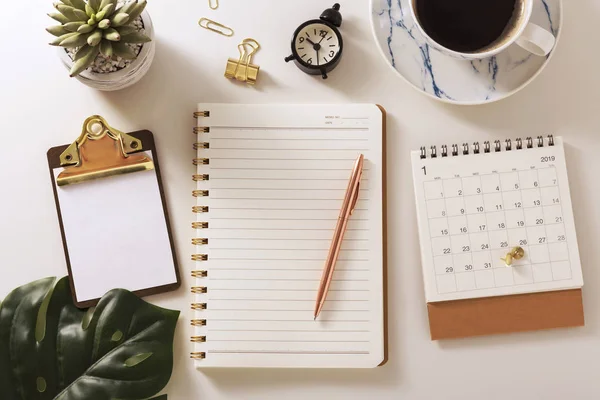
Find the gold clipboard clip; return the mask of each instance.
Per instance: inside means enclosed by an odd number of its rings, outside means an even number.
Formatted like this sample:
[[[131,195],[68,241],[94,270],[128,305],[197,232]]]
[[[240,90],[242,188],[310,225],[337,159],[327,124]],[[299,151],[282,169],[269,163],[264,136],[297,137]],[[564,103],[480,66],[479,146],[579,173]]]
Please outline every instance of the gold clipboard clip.
[[[225,74],[225,77],[231,79],[235,79],[239,81],[254,85],[257,81],[260,68],[258,65],[250,64],[254,55],[260,48],[260,44],[255,39],[247,38],[242,41],[238,46],[240,56],[238,60],[230,58],[227,62]]]
[[[69,146],[60,156],[60,165],[66,169],[59,174],[57,181],[57,186],[64,186],[106,177],[154,169],[153,160],[142,153],[134,154],[143,150],[143,144],[141,140],[110,127],[103,117],[95,115],[85,120],[81,134],[76,141]]]

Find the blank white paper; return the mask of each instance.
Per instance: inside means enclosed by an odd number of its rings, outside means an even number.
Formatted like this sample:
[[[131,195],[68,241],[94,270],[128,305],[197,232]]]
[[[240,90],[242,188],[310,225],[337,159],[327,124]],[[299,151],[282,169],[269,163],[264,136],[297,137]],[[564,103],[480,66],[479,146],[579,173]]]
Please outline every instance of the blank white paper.
[[[120,288],[134,291],[176,283],[175,267],[156,172],[153,170],[110,177],[72,185],[57,187],[58,196],[76,295],[78,303],[99,298],[111,289]],[[54,169],[55,179],[63,169]]]

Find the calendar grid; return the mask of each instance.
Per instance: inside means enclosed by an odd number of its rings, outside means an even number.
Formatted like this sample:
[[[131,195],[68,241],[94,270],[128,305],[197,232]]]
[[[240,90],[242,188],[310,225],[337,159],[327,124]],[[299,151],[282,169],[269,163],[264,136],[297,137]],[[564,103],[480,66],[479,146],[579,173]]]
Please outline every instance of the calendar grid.
[[[460,272],[465,272],[465,273],[469,272],[473,277],[473,281],[474,279],[474,274],[473,267],[472,254],[470,251],[469,257],[471,264],[467,264],[467,265],[471,265],[471,269],[470,271],[465,268],[465,270]],[[460,179],[460,187],[463,194],[464,196],[464,188],[463,181],[464,180]],[[466,213],[466,205],[465,200],[463,195],[462,201],[462,205],[464,209]],[[467,221],[466,225],[467,231],[467,235],[470,235],[468,227],[468,218],[466,215],[465,218]],[[457,279],[456,275],[455,275],[455,279]],[[455,269],[455,273],[456,273],[456,267]],[[458,283],[457,281],[457,285],[458,287]]]
[[[473,277],[472,281],[475,282],[475,274],[472,255],[472,248],[470,248],[469,255],[469,260],[470,264],[463,264],[465,269],[459,271],[462,273],[468,273]],[[460,189],[463,195],[465,193],[463,181],[464,180],[460,179]],[[467,232],[468,237],[470,234],[468,227],[469,225],[467,216],[465,216]],[[466,213],[466,205],[464,195],[462,199],[462,205]],[[454,268],[455,278],[457,282],[457,289],[458,287],[458,278],[456,274],[458,269]],[[467,270],[465,265],[470,265],[472,270]],[[454,259],[453,262],[454,264]]]
[[[423,181],[423,189],[426,194],[428,223],[430,228],[430,237],[438,241],[437,249],[432,246],[431,253],[438,294],[532,284],[538,281],[533,269],[537,267],[549,269],[550,274],[546,281],[560,281],[565,279],[554,275],[553,264],[556,257],[551,255],[549,239],[547,226],[564,226],[564,221],[552,222],[543,214],[549,203],[544,197],[543,188],[559,188],[559,183],[541,185],[539,170],[552,170],[552,176],[557,176],[553,166],[534,170],[514,170],[467,176],[459,176]],[[514,264],[509,273],[497,258],[505,254],[498,250],[508,250],[519,245],[526,249],[527,258]],[[529,251],[540,245],[533,242],[532,232],[538,232],[546,249],[548,262],[544,264],[529,257]],[[427,184],[432,184],[435,188],[427,196]],[[558,198],[560,212],[562,216],[562,200]],[[496,221],[492,222],[489,217],[496,214]],[[483,179],[491,176],[495,177],[483,183]],[[489,210],[492,203],[497,209]],[[536,219],[538,212],[543,216]],[[440,288],[440,281],[443,277],[443,284]]]
[[[545,226],[544,227],[544,236],[545,234],[547,244],[546,247],[548,258],[550,265],[550,272],[553,280],[555,279],[553,270],[552,269],[552,263],[550,249],[548,244],[549,240],[547,230]],[[538,192],[540,196],[540,200],[542,196],[542,189],[538,187]],[[537,170],[536,173],[539,183],[539,173]],[[544,207],[542,203],[542,212]],[[561,215],[562,213],[562,204],[561,206]],[[544,217],[545,219],[545,215],[543,212]]]
[[[496,287],[496,279],[493,266],[493,261],[491,258],[491,251],[492,247],[491,243],[492,243],[490,235],[489,227],[490,227],[488,219],[487,214],[488,213],[484,212],[484,216],[486,225],[488,229],[486,229],[486,232],[488,240],[490,259],[490,271],[493,279],[494,287]],[[482,183],[481,176],[478,175],[479,185],[480,188],[482,188]],[[483,191],[482,189],[481,199],[482,197],[482,203],[483,201]],[[480,251],[484,251],[486,250],[482,250]]]
[[[432,235],[431,238],[442,237],[463,236],[459,234],[450,234],[450,233],[447,235],[436,235],[438,236]],[[556,225],[562,225],[564,224],[560,222],[556,223],[548,223],[544,222],[544,225],[549,225],[547,226]],[[443,219],[446,219],[446,217],[432,217],[428,219],[430,220]],[[482,215],[480,214],[482,213],[472,213],[463,215],[467,216]],[[491,231],[499,231],[504,229],[506,228],[503,228],[499,229],[491,229]],[[540,207],[527,207],[530,209],[538,208]],[[523,209],[528,209],[524,207],[523,207]]]
[[[478,196],[476,195],[460,196],[456,195],[458,196],[452,196],[446,197],[449,199],[463,197],[467,197]],[[512,189],[510,190],[505,190],[504,193],[519,191],[521,189]],[[550,186],[537,187],[540,189],[548,188],[558,186],[556,185],[548,185]],[[498,174],[484,174],[480,175],[483,176],[496,175]],[[553,167],[547,167],[548,169]],[[535,208],[533,207],[528,207],[531,208]]]
[[[506,212],[506,205],[504,201],[504,188],[502,184],[502,176],[503,175],[499,174],[499,183],[500,191],[502,194],[502,207],[504,215],[505,227],[506,232],[507,236],[507,243],[508,245],[506,249],[508,250],[511,246],[510,242],[510,238],[508,226],[508,220]],[[515,273],[513,268],[511,268],[512,278],[512,284],[516,283],[515,282]],[[518,173],[517,175],[517,180],[518,178]]]
[[[532,243],[529,237],[527,219],[525,215],[525,211],[523,210],[523,218],[525,235],[525,239],[527,243],[527,246],[520,246],[525,248],[527,253]],[[517,180],[517,184],[519,188],[519,194],[521,202],[521,208],[523,209],[525,204],[523,198],[523,187],[520,176],[519,172],[516,173]],[[533,268],[532,263],[530,257],[526,253],[526,258],[530,262],[522,266],[525,267],[529,266],[531,273],[532,282],[534,281],[533,274]],[[516,275],[515,268],[511,268],[513,275],[513,279],[516,284]],[[535,170],[536,176],[539,173]],[[537,178],[534,182],[539,180]],[[534,185],[535,188],[535,182]]]
[[[469,289],[468,292],[473,292],[489,290],[491,288],[489,287],[484,287],[480,288]],[[515,283],[509,286],[518,287],[529,286],[532,284],[530,283]],[[569,281],[572,279],[570,278],[562,278],[558,279],[554,279],[553,283],[554,282],[562,282]],[[442,293],[449,293],[447,292],[439,292]]]
[[[562,139],[549,138],[547,144],[538,136],[537,141],[529,140],[527,149],[519,147],[511,148],[509,139],[503,149],[501,140],[493,142],[496,150],[488,154],[461,154],[458,144],[452,146],[452,155],[448,152],[446,157],[429,157],[426,146],[412,153],[413,170],[419,220],[419,234],[424,260],[423,265],[427,299],[433,302],[579,288],[583,285],[579,255],[570,199],[564,151]],[[525,257],[513,260],[508,268],[503,258],[515,247],[523,247]]]
[[[567,260],[569,264],[570,275],[572,276],[572,267],[569,249],[569,237],[567,237],[567,233],[565,230],[565,244],[566,248]],[[561,216],[564,216],[563,203],[563,199],[562,199],[560,191],[558,191],[558,196],[560,207],[561,212]],[[561,186],[560,185],[558,174],[556,174],[557,184],[557,186]],[[562,222],[564,225],[564,217],[561,218],[563,218],[563,222]]]
[[[456,276],[456,269],[454,265],[454,255],[452,251],[452,242],[451,235],[448,235],[450,240],[450,256],[452,259],[452,272],[451,272],[454,278],[454,286],[457,288],[458,284]],[[444,200],[444,206],[445,210],[447,210],[448,209],[447,204],[446,191],[442,181],[442,192]],[[445,214],[446,214],[446,218],[447,226],[449,226],[448,212],[446,211]]]
[[[446,212],[445,214],[444,212],[442,218],[446,220],[446,224],[447,226],[448,218]],[[433,247],[430,248],[432,259],[435,260],[435,255],[433,251]],[[437,278],[435,281],[436,289],[436,290],[439,294],[440,291],[438,285]],[[426,190],[425,186],[427,182],[424,181],[422,185],[423,185],[423,191],[425,194]],[[434,268],[434,275],[435,273],[435,266]],[[428,217],[428,222],[429,220],[429,215]],[[442,192],[442,196],[443,198],[443,194]]]

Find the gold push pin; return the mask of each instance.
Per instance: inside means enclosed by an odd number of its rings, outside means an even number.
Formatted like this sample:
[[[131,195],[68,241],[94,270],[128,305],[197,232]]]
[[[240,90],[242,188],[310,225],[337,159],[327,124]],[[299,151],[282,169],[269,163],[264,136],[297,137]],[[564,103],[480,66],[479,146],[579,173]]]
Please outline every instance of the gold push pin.
[[[515,247],[503,258],[500,259],[505,262],[506,267],[511,267],[513,262],[513,260],[518,260],[523,258],[525,254],[524,249],[520,247]]]
[[[259,50],[260,46],[256,40],[249,38],[242,41],[238,46],[240,56],[238,60],[230,58],[227,62],[225,74],[225,78],[233,79],[253,85],[255,84],[258,78],[260,67],[251,63],[254,54]]]

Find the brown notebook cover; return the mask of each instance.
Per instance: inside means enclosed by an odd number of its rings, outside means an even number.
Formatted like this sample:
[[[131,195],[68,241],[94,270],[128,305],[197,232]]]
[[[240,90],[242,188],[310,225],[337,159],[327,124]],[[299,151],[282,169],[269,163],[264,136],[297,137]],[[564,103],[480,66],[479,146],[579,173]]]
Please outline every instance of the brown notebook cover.
[[[554,328],[584,326],[584,316],[581,289],[556,291],[514,295],[431,303],[427,303],[431,336],[431,340],[462,338],[466,337],[548,329]]]
[[[383,192],[382,196],[383,200],[383,264],[383,310],[384,314],[383,318],[384,326],[384,359],[379,366],[382,366],[388,362],[389,347],[388,336],[388,280],[387,245],[387,166],[386,147],[387,125],[387,113],[384,107],[380,105],[376,105],[381,109],[383,124],[382,131],[382,143],[383,147],[382,152],[382,157],[383,185],[382,183]]]
[[[152,132],[145,130],[127,134],[142,141],[144,148],[138,152],[151,152],[158,181],[159,188],[170,244],[173,261],[175,267],[176,283],[155,287],[142,289],[134,292],[138,296],[142,297],[166,292],[175,290],[179,288],[181,284],[179,269],[169,217],[168,210],[160,170],[158,156]],[[78,302],[71,270],[71,265],[64,227],[62,219],[61,209],[57,189],[56,180],[54,176],[53,170],[61,167],[59,156],[66,150],[69,145],[65,145],[51,148],[47,153],[48,162],[50,174],[57,211],[69,277],[71,289],[74,301],[77,307],[84,308],[91,307],[97,304],[98,299],[88,301]]]

